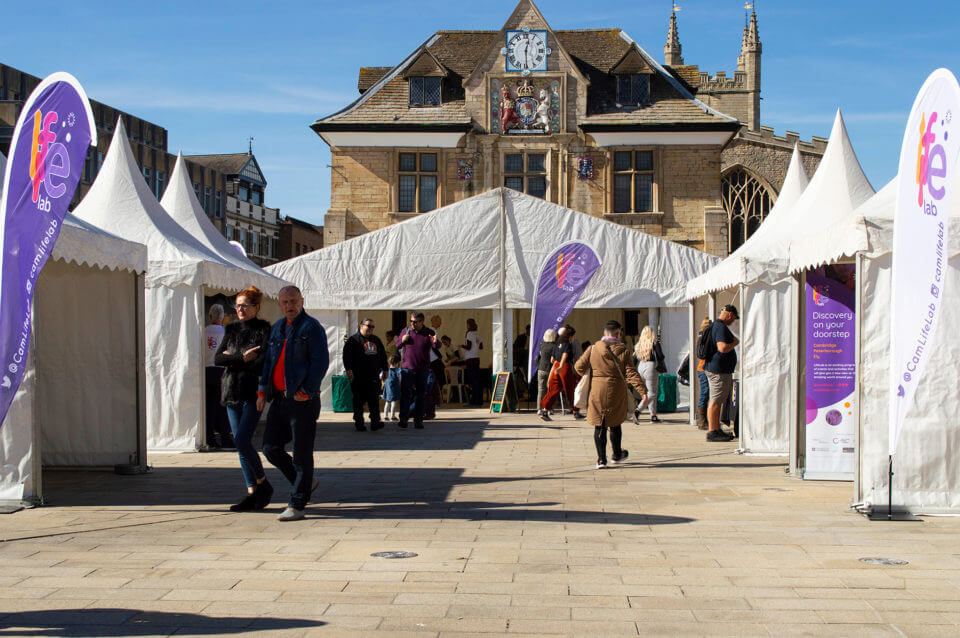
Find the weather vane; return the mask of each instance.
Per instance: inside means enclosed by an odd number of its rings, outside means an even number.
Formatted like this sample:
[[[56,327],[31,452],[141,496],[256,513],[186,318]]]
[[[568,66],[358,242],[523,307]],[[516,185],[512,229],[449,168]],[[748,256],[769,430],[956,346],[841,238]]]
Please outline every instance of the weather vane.
[[[254,137],[250,136],[252,137],[248,137],[248,154],[252,155],[252,142],[254,141]]]
[[[677,6],[676,0],[672,0],[672,12],[678,12],[682,9],[681,8],[678,4]]]

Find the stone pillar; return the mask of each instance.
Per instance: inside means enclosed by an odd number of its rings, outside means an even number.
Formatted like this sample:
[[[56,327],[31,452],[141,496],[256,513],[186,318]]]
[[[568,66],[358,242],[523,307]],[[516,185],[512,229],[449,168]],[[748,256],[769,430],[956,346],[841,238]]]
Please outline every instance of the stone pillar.
[[[347,214],[346,210],[338,210],[330,209],[324,218],[323,235],[324,246],[330,246],[336,243],[343,242],[346,238],[346,222]]]
[[[705,206],[703,210],[703,251],[721,257],[727,256],[729,244],[728,239],[728,216],[722,206]]]

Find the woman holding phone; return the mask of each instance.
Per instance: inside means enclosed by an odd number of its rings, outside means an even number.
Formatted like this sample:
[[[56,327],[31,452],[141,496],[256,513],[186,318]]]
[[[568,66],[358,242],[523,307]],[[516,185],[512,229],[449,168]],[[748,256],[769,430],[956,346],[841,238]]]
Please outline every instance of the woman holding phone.
[[[266,479],[261,459],[252,442],[253,435],[259,421],[260,413],[256,407],[258,382],[263,366],[271,325],[257,316],[263,296],[260,290],[252,286],[237,294],[235,304],[238,321],[230,323],[225,330],[225,334],[215,358],[215,364],[224,368],[222,383],[222,402],[226,409],[238,452],[242,472],[247,488],[247,494],[240,502],[230,507],[231,511],[239,512],[263,509],[271,500],[273,489]]]

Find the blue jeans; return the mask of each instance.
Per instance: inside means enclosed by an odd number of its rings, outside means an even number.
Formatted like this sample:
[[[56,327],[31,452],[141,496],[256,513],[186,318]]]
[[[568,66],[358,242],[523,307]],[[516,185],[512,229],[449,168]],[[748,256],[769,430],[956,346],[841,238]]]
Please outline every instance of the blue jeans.
[[[316,431],[316,423],[320,409],[320,399],[316,397],[302,402],[289,398],[277,397],[272,401],[268,414],[263,443],[263,451],[268,461],[280,470],[291,484],[291,489],[288,506],[300,510],[304,509],[310,497],[314,470],[313,450]],[[293,457],[285,451],[286,445],[292,441]]]
[[[226,406],[227,414],[237,449],[242,473],[248,487],[255,487],[258,480],[265,476],[263,466],[259,455],[253,445],[252,440],[261,414],[256,408],[256,401],[245,401],[239,404]]]
[[[412,410],[414,425],[422,425],[426,406],[426,397],[428,389],[429,369],[416,370],[410,369],[401,369],[401,393],[399,417],[401,426],[406,426]]]
[[[709,384],[707,378],[706,373],[702,371],[697,371],[697,376],[699,384],[698,407],[706,407],[709,400]]]

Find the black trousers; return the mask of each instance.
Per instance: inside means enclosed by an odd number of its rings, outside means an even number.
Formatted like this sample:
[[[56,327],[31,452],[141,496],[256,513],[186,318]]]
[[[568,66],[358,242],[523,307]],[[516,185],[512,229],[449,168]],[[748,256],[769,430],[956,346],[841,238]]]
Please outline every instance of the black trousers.
[[[206,421],[206,445],[213,447],[217,445],[216,433],[220,435],[220,443],[226,443],[233,439],[225,407],[221,403],[221,381],[224,368],[211,366],[205,368],[206,403],[205,407]]]
[[[291,484],[288,506],[300,510],[304,509],[310,497],[314,467],[313,451],[316,432],[316,423],[320,409],[320,399],[315,397],[306,401],[296,401],[292,398],[276,397],[272,402],[269,409],[264,433],[262,450],[268,461],[280,470]],[[286,445],[292,441],[293,457],[285,451]]]
[[[381,424],[380,405],[380,384],[379,377],[361,377],[355,374],[351,386],[353,396],[354,422],[358,429],[362,428],[364,423],[364,410],[368,408],[370,422],[373,429],[379,429]]]
[[[595,426],[594,439],[598,457],[598,461],[602,461],[606,462],[607,425]],[[609,427],[611,444],[613,451],[613,459],[619,459],[622,455],[622,427],[618,425]]]

